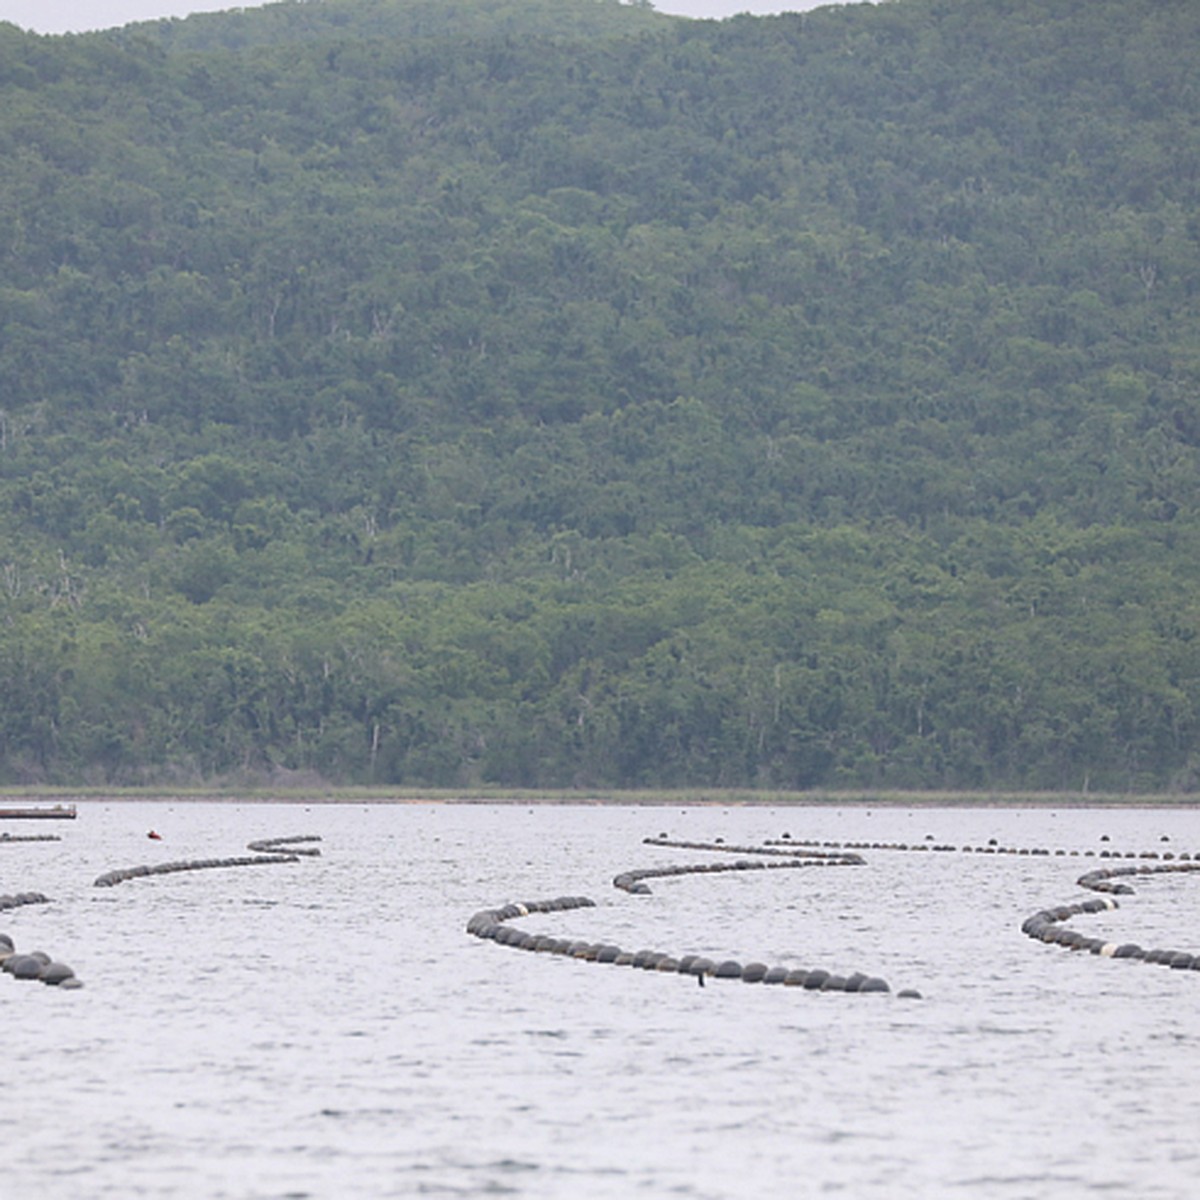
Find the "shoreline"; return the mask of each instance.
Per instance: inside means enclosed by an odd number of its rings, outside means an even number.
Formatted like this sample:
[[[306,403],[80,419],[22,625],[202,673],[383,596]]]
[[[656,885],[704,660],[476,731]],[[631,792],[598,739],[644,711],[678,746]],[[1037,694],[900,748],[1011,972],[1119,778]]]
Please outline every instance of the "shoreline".
[[[907,808],[1067,808],[1200,809],[1200,796],[1162,793],[997,792],[869,790],[794,792],[706,789],[571,792],[474,789],[286,788],[165,789],[29,788],[0,789],[0,806],[73,804],[84,808],[101,803],[124,802],[182,804],[188,803],[365,805],[440,804],[478,805],[664,807]]]

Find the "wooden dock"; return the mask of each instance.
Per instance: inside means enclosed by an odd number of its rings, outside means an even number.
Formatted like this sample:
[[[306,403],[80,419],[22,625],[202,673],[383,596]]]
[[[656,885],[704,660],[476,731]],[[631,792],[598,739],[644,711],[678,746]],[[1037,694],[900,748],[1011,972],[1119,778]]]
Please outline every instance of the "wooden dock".
[[[52,807],[22,807],[0,808],[0,819],[75,819],[77,814],[75,805],[65,805],[57,804]]]

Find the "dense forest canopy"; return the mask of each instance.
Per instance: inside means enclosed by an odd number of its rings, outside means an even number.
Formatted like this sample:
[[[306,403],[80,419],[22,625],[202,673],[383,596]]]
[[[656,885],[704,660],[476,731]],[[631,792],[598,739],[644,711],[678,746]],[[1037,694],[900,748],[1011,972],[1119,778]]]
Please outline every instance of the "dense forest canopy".
[[[1195,789],[1200,773],[1200,5],[1187,0],[908,0],[720,22],[682,21],[614,0],[309,0],[80,36],[40,37],[0,23],[0,782],[138,783],[254,777],[413,784],[567,787],[677,785]]]

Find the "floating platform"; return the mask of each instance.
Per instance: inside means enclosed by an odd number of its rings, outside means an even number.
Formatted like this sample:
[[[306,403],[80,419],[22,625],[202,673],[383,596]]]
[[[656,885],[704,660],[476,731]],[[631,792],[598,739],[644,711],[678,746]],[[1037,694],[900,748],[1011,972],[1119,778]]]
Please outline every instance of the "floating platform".
[[[0,819],[75,819],[77,814],[75,805],[65,805],[57,804],[52,807],[20,807],[0,808]]]

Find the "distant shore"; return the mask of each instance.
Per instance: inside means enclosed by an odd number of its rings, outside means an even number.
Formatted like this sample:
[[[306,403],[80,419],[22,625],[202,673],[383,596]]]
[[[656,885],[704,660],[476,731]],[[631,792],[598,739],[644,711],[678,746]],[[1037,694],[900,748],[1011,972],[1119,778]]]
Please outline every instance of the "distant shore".
[[[108,802],[183,803],[189,802],[343,804],[473,804],[721,807],[992,808],[1118,808],[1183,809],[1200,808],[1200,795],[1157,793],[1046,792],[865,790],[792,792],[743,789],[678,789],[549,791],[545,790],[401,788],[271,788],[267,787],[80,789],[39,787],[0,789],[0,804],[73,804],[84,806]]]

